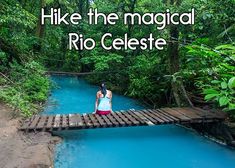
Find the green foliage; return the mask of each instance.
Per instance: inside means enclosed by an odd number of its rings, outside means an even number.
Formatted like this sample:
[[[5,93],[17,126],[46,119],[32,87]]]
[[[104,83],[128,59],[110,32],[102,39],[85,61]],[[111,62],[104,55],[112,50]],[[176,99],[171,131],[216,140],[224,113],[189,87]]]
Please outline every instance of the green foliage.
[[[15,0],[2,0],[4,1],[0,3],[0,17],[1,15],[0,21],[0,25],[8,27],[10,25],[14,28],[17,26],[21,26],[25,28],[30,27],[28,28],[33,28],[35,25],[36,17],[26,10]]]
[[[109,67],[114,64],[117,66],[117,63],[121,63],[122,62],[123,56],[113,53],[106,55],[95,55],[98,53],[94,51],[91,56],[82,58],[81,61],[85,64],[93,64],[94,66],[94,70],[97,71],[104,71],[108,69],[108,70],[112,68],[113,67]]]
[[[205,100],[209,101],[213,101],[217,102],[220,107],[224,107],[224,110],[227,111],[233,111],[234,113],[235,107],[235,77],[233,77],[228,80],[229,81],[224,80],[224,81],[215,80],[211,81],[211,86],[208,88],[203,89],[203,93],[205,94]]]
[[[179,78],[183,83],[189,96],[202,98],[204,93],[205,99],[226,110],[233,108],[234,95],[235,49],[234,45],[235,35],[234,30],[235,14],[234,0],[196,0],[173,1],[151,0],[139,0],[135,1],[127,0],[97,0],[93,1],[73,0],[59,0],[29,1],[3,0],[0,4],[0,72],[3,72],[14,84],[4,77],[0,78],[1,93],[0,98],[16,108],[22,110],[22,115],[27,116],[35,112],[39,108],[36,104],[44,102],[47,98],[47,94],[49,87],[48,79],[43,75],[44,67],[50,70],[62,71],[83,72],[91,71],[100,72],[106,71],[105,75],[101,73],[88,77],[90,82],[97,84],[103,80],[114,90],[132,97],[143,99],[152,105],[159,106],[168,106],[173,104],[171,86],[172,82],[177,82]],[[177,44],[177,42],[169,33],[170,26],[161,31],[157,30],[155,25],[150,26],[140,25],[124,25],[122,21],[124,12],[137,12],[141,14],[148,12],[162,12],[168,9],[175,12],[185,12],[190,10],[195,7],[196,15],[195,25],[190,26],[178,25],[179,39],[179,63],[176,59],[174,64],[179,64],[179,71],[171,75],[169,64],[169,52],[171,48],[162,51],[152,50],[147,50],[143,51],[138,48],[136,51],[126,50],[117,50],[105,51],[100,45],[100,37],[107,32],[112,33],[113,38],[122,38],[125,33],[130,37],[134,37],[140,39],[150,33],[156,38],[174,39]],[[60,7],[63,12],[78,12],[82,14],[84,19],[77,25],[50,25],[47,21],[45,25],[39,25],[40,13],[41,7],[51,8]],[[91,51],[69,51],[67,47],[68,45],[68,32],[74,32],[83,34],[85,38],[90,37],[96,41],[96,48]],[[98,8],[98,11],[106,13],[117,12],[120,18],[116,25],[103,25],[102,21],[95,25],[88,25],[87,20],[86,13],[89,7]],[[106,42],[111,43],[111,40]]]
[[[6,65],[7,67],[7,61],[8,63],[7,57],[5,52],[1,52],[0,50],[0,61],[1,59],[0,64],[1,62],[2,66],[0,66],[0,72],[3,72],[7,69]]]
[[[234,114],[234,107],[235,101],[234,96],[234,77],[235,75],[234,46],[233,44],[227,44],[219,45],[213,48],[207,46],[194,44],[186,46],[186,56],[184,61],[188,64],[184,65],[183,70],[191,74],[191,75],[187,77],[191,79],[190,86],[194,85],[195,88],[194,93],[199,95],[202,93],[206,96],[203,98],[207,101],[214,102],[217,107]],[[197,41],[194,43],[198,43]]]
[[[35,113],[39,110],[40,106],[39,105],[47,100],[47,98],[49,90],[50,82],[49,84],[49,79],[44,75],[44,71],[43,67],[33,60],[32,62],[27,63],[23,66],[15,63],[11,65],[10,71],[7,79],[2,77],[0,83],[0,99],[8,104],[16,110],[20,111],[22,116],[24,117],[28,117]]]
[[[234,62],[232,54],[235,51],[231,50],[231,49],[233,45],[231,44],[232,45],[222,45],[215,47],[215,49],[210,48],[203,46],[194,45],[190,45],[186,46],[187,51],[186,52],[185,60],[182,60],[188,63],[184,65],[184,71],[190,72],[194,77],[195,83],[195,84],[198,88],[202,88],[213,80],[218,79],[226,78],[230,78],[234,76],[235,67],[234,66]],[[229,46],[229,50],[226,50],[224,46],[228,47]]]
[[[129,95],[135,97],[144,97],[151,96],[151,94],[154,88],[154,80],[151,80],[152,72],[153,72],[158,61],[155,57],[147,57],[144,55],[139,55],[134,61],[133,66],[131,66],[129,70],[130,78],[130,84],[128,89],[129,91]]]
[[[11,47],[13,50],[17,50],[17,52],[23,53],[28,52],[31,50],[33,45],[36,39],[32,36],[28,36],[28,35],[36,26],[36,16],[31,13],[22,7],[20,3],[18,1],[14,0],[3,0],[0,4],[0,40],[3,40],[12,45]],[[26,58],[21,58],[24,59]]]
[[[220,45],[215,48],[215,50],[218,50],[220,54],[225,56],[229,56],[229,58],[226,58],[226,61],[235,61],[235,45],[233,44],[223,44],[225,45]]]

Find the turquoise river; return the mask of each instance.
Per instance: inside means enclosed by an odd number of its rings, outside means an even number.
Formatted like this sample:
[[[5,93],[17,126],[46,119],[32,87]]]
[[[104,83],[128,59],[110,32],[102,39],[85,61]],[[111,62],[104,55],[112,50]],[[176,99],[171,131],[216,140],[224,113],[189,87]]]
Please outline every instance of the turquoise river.
[[[235,167],[235,150],[219,144],[199,135],[193,131],[179,126],[171,125],[163,126],[139,127],[131,127],[100,129],[73,131],[68,131],[54,132],[63,138],[63,142],[56,146],[54,164],[55,168],[145,168],[149,167],[158,168],[230,168]],[[52,76],[52,80],[58,85],[58,89],[53,89],[47,105],[42,114],[58,114],[81,113],[86,113],[93,112],[96,92],[100,88],[89,84],[82,79],[76,77],[56,76]],[[136,101],[121,95],[113,94],[113,110],[141,109],[145,107]]]

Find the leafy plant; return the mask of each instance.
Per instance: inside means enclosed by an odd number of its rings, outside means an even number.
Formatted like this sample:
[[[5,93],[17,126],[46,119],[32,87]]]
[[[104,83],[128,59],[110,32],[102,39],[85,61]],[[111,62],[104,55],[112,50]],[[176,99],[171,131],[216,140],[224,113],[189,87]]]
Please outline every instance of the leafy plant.
[[[202,90],[205,95],[205,100],[208,101],[213,101],[217,102],[219,106],[224,108],[225,111],[234,111],[235,109],[235,77],[233,77],[228,80],[229,81],[223,80],[224,81],[215,80],[211,81],[211,87]]]
[[[21,116],[28,117],[37,112],[40,108],[40,104],[47,100],[48,94],[50,87],[50,83],[48,78],[44,74],[44,70],[42,66],[36,62],[32,61],[27,63],[23,66],[16,63],[12,63],[10,71],[7,78],[1,75],[0,86],[0,100],[5,102],[15,110],[17,115],[17,111],[19,111]]]

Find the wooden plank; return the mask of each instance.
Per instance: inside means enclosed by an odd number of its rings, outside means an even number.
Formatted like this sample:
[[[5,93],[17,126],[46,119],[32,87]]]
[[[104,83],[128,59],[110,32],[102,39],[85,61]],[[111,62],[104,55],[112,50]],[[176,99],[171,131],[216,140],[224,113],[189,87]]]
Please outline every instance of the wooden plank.
[[[107,115],[100,115],[100,116],[104,121],[106,125],[106,127],[111,127],[113,125],[106,116]]]
[[[167,113],[164,111],[160,109],[156,109],[157,111],[163,115],[164,115],[174,120],[174,122],[178,122],[181,121],[177,118],[173,116],[168,113]]]
[[[210,112],[203,110],[199,108],[191,108],[191,110],[202,117],[201,122],[205,123],[206,122],[218,122],[218,120],[222,120],[224,119],[219,119],[219,117],[218,117],[214,114]]]
[[[28,129],[33,130],[31,129],[35,129],[37,125],[40,118],[40,115],[36,115],[34,119],[30,125],[29,125]]]
[[[174,123],[177,121],[173,119],[168,115],[163,113],[159,110],[157,109],[158,110],[153,110],[153,112],[158,114],[160,116],[165,118],[171,122],[169,123]]]
[[[157,120],[146,114],[144,110],[142,110],[138,112],[142,115],[155,125],[158,125],[160,122]]]
[[[143,110],[144,113],[148,116],[152,118],[158,122],[156,123],[162,124],[166,122],[167,121],[165,121],[158,117],[152,114],[148,111],[147,110]]]
[[[53,125],[53,128],[59,128],[61,123],[61,118],[60,114],[57,114],[55,117]]]
[[[182,108],[175,108],[173,109],[184,115],[192,119],[192,120],[196,120],[201,119],[203,118],[194,112],[191,111],[193,110]]]
[[[150,109],[146,110],[150,112],[150,114],[151,114],[164,121],[164,123],[171,123],[174,121],[172,119],[168,119],[168,118],[162,115],[156,111],[154,111]]]
[[[68,115],[62,115],[62,128],[64,129],[68,129],[69,125],[68,124]]]
[[[75,128],[76,127],[80,129],[81,128],[85,127],[85,126],[84,122],[83,122],[80,114],[69,114],[69,127],[71,128]]]
[[[119,126],[119,123],[115,120],[111,114],[107,114],[109,115],[106,115],[109,120],[111,121],[114,126]]]
[[[25,121],[22,125],[20,129],[23,130],[40,130],[57,128],[61,129],[62,128],[66,128],[70,127],[75,129],[90,128],[104,127],[121,126],[147,125],[153,125],[170,123],[181,122],[211,122],[220,121],[226,118],[221,115],[217,116],[217,113],[213,113],[197,108],[191,108],[186,107],[182,108],[169,108],[141,110],[135,111],[130,110],[119,112],[111,113],[107,115],[89,114],[85,114],[81,115],[77,114],[61,115],[57,114],[56,116],[44,116],[36,115]]]
[[[174,116],[175,117],[179,119],[181,120],[179,121],[187,122],[185,121],[189,122],[191,119],[187,117],[184,115],[183,115],[177,111],[173,110],[170,108],[164,108],[160,109],[167,113]]]
[[[146,122],[141,118],[139,117],[141,116],[136,115],[135,111],[128,110],[127,113],[134,118],[141,124],[139,125],[146,125]]]
[[[101,126],[100,125],[97,120],[94,116],[94,114],[88,114],[88,116],[90,119],[94,126],[95,127],[97,128]]]
[[[100,116],[101,115],[95,114],[94,115],[94,116],[97,120],[101,127],[105,127],[106,125],[103,120]]]
[[[135,125],[140,125],[140,122],[138,121],[133,117],[126,112],[122,111],[121,114],[123,115],[130,121]]]
[[[45,73],[49,74],[58,75],[72,75],[76,76],[87,75],[93,74],[104,73],[110,73],[108,71],[106,72],[70,72],[56,71],[48,71]]]
[[[131,126],[132,124],[125,116],[120,113],[122,112],[119,112],[115,113],[117,116],[119,116],[119,118],[121,118],[124,122],[125,123],[124,126]]]
[[[46,119],[47,121],[48,116],[41,116],[36,128],[34,129],[40,130],[44,128],[46,124]]]
[[[35,115],[30,118],[25,120],[20,129],[23,130],[27,130],[30,124],[31,124],[35,117]]]
[[[76,114],[69,114],[69,127],[72,128],[76,127],[77,123],[76,116]]]
[[[45,127],[48,129],[51,129],[53,126],[53,121],[55,117],[53,116],[49,116],[47,123]]]
[[[113,112],[109,114],[112,115],[116,120],[116,122],[117,120],[120,126],[126,125],[125,124],[125,122],[115,113],[117,112]]]
[[[169,123],[172,121],[170,120],[169,120],[166,118],[157,113],[152,111],[153,110],[148,109],[147,111],[151,114],[157,117],[157,118],[163,120],[161,121],[165,121],[162,123]]]
[[[133,111],[133,113],[137,116],[143,121],[145,122],[145,124],[150,126],[155,125],[155,124],[143,115],[139,112],[141,111]]]
[[[83,115],[82,113],[83,120],[84,118],[85,125],[87,128],[91,128],[95,126],[90,122],[90,121],[87,114],[85,112]]]
[[[140,110],[142,111],[137,112],[141,115],[144,116],[144,117],[155,125],[157,125],[159,122],[151,117],[145,114],[144,111]]]
[[[148,115],[156,120],[161,124],[168,123],[169,121],[161,118],[161,117],[158,116],[160,115],[154,115],[150,110],[149,112],[149,108],[148,110],[144,110],[146,114],[147,115]]]
[[[191,110],[202,117],[202,118],[206,119],[209,118],[207,119],[217,118],[215,114],[212,113],[202,109],[194,107],[195,108],[190,108]],[[188,109],[187,107],[186,109]]]

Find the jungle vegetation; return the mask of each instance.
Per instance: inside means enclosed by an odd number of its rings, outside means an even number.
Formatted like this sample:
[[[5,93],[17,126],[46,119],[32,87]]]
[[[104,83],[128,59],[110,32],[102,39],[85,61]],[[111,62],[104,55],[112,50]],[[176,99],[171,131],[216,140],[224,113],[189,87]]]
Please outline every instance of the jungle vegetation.
[[[204,106],[223,110],[231,115],[235,115],[235,15],[235,0],[1,0],[0,7],[0,99],[19,111],[22,116],[29,116],[38,111],[40,105],[47,100],[50,84],[48,77],[43,73],[47,70],[78,72],[107,72],[103,74],[99,73],[85,77],[92,83],[97,84],[104,80],[113,91],[136,98],[152,107],[175,106]],[[115,25],[104,26],[100,23],[91,27],[87,22],[86,15],[89,8],[96,8],[105,13],[117,12],[121,18],[125,12],[138,12],[142,14],[146,12],[161,12],[167,9],[178,12],[186,12],[194,8],[196,13],[195,25],[189,26],[181,25],[177,26],[169,25],[163,30],[157,30],[156,26],[133,25],[129,24],[125,25],[120,21]],[[168,45],[163,51],[155,50],[115,50],[107,51],[101,48],[98,40],[106,32],[112,33],[115,38],[122,37],[127,32],[129,37],[141,38],[151,33],[156,37],[166,38]],[[78,12],[85,18],[79,25],[60,25],[40,24],[40,11],[42,7],[47,11],[53,7],[69,13]],[[91,51],[84,51],[68,50],[68,36],[69,32],[76,32],[97,40],[98,47]]]

